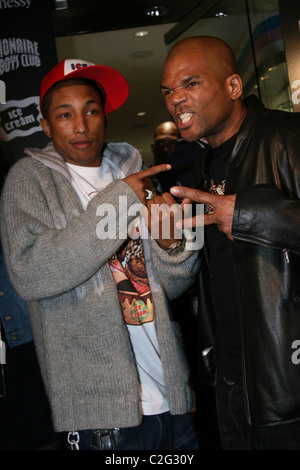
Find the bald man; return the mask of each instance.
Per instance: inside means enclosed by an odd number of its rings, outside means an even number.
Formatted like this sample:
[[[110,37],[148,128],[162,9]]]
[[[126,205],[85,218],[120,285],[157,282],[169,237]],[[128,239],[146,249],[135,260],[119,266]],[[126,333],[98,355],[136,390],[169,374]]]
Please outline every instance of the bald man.
[[[165,163],[171,164],[171,170],[167,172],[156,175],[153,179],[155,187],[157,192],[169,191],[172,185],[181,185],[185,186],[190,184],[192,170],[197,162],[203,154],[205,143],[202,141],[188,143],[182,139],[174,122],[170,121],[166,121],[157,126],[154,133],[154,140],[151,146],[154,158],[155,165]]]
[[[179,133],[177,128],[173,121],[166,121],[157,126],[154,133],[154,140],[151,146],[154,158],[155,165],[161,163],[165,163],[174,150],[176,145],[179,138]]]
[[[161,87],[168,110],[184,140],[191,143],[205,136],[209,145],[205,155],[194,170],[194,189],[183,187],[172,187],[171,193],[187,202],[195,201],[206,205],[207,211],[204,217],[205,233],[205,246],[201,252],[203,272],[210,273],[201,277],[200,286],[202,295],[199,300],[201,317],[217,318],[217,325],[212,346],[216,370],[216,395],[219,426],[223,449],[300,449],[300,376],[299,372],[300,340],[300,201],[300,115],[266,109],[254,95],[242,100],[243,87],[234,55],[228,45],[219,38],[200,36],[183,39],[170,50],[164,66]],[[192,219],[190,225],[196,226],[200,222]]]

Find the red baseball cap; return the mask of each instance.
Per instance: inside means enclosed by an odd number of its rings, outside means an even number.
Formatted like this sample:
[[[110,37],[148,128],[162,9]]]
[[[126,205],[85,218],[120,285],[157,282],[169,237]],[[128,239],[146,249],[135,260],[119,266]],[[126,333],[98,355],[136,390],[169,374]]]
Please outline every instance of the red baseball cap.
[[[42,109],[42,101],[47,91],[56,83],[65,80],[75,78],[84,78],[92,80],[99,85],[100,89],[105,90],[105,98],[104,113],[107,114],[119,108],[126,100],[129,94],[129,87],[127,81],[119,72],[112,68],[107,66],[98,65],[79,59],[65,59],[55,66],[42,80],[40,91],[40,109]]]

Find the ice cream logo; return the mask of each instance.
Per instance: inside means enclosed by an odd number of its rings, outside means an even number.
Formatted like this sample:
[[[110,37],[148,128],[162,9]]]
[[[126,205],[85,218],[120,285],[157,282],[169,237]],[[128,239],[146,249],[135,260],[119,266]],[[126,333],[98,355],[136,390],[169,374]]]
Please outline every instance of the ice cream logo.
[[[25,137],[42,130],[40,124],[40,118],[42,117],[39,108],[39,96],[33,96],[20,100],[12,100],[3,105],[0,105],[0,140],[5,141],[9,141],[17,137]]]
[[[141,300],[135,300],[132,305],[131,310],[131,315],[133,320],[137,323],[142,323],[146,320],[149,315],[149,310],[145,303]]]

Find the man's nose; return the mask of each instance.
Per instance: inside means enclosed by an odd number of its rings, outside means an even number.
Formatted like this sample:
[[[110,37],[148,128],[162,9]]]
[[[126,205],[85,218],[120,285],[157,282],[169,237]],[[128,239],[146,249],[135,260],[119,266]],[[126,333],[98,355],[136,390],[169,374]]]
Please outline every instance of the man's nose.
[[[180,87],[178,89],[174,89],[172,94],[171,97],[171,104],[175,106],[176,106],[181,103],[184,103],[187,99],[187,94],[185,89]]]
[[[77,133],[81,133],[83,134],[88,132],[88,127],[86,119],[84,116],[80,115],[75,118],[74,128],[74,132]]]

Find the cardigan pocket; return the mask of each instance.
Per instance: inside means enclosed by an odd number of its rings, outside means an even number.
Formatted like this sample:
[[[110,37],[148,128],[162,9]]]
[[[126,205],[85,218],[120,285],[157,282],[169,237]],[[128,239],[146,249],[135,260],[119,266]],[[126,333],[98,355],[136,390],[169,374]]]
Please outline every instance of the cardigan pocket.
[[[87,393],[92,395],[101,393],[107,396],[114,390],[118,389],[120,393],[126,393],[132,389],[132,379],[134,375],[138,378],[134,355],[130,345],[126,328],[122,332],[122,328],[118,327],[108,332],[90,336],[72,335],[65,331],[64,340],[65,361],[68,365],[67,369],[76,392],[80,394]]]

